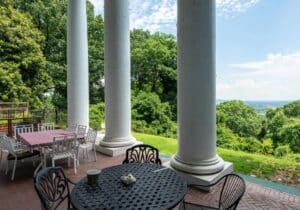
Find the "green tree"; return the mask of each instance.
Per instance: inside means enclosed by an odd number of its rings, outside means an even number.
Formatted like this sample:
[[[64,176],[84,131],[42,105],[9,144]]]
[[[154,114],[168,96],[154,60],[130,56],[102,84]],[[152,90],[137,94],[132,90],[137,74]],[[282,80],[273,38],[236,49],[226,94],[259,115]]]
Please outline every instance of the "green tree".
[[[88,28],[89,60],[89,96],[91,105],[99,102],[104,101],[104,88],[101,83],[101,79],[104,78],[104,25],[103,18],[99,15],[95,17],[94,10],[94,6],[89,2],[87,2],[87,8]]]
[[[133,129],[143,132],[173,137],[176,135],[176,126],[174,122],[170,119],[171,111],[169,104],[166,102],[162,103],[159,98],[155,93],[151,93],[142,91],[133,94],[132,101],[132,119]]]
[[[289,120],[288,119],[285,115],[281,109],[278,109],[273,116],[273,117],[268,120],[268,134],[272,139],[274,143],[275,147],[282,143],[281,132],[281,130],[285,124],[287,124]]]
[[[21,13],[14,9],[9,3],[9,1],[1,2],[5,5],[0,7],[0,52],[1,90],[1,100],[6,101],[17,101],[24,100],[30,102],[30,106],[34,108],[41,108],[46,97],[45,93],[51,88],[52,81],[46,70],[46,60],[43,54],[41,46],[44,44],[44,37],[34,25],[28,16]]]
[[[300,153],[300,120],[294,120],[296,121],[284,125],[280,132],[281,142],[283,144],[289,145],[290,149],[295,153]]]
[[[28,13],[37,27],[44,35],[45,39],[45,43],[43,46],[43,52],[47,60],[47,71],[53,79],[53,102],[56,107],[60,109],[66,109],[67,105],[67,60],[66,56],[67,44],[67,0],[10,0],[14,7],[23,12]],[[101,16],[94,16],[94,6],[87,0],[88,39],[89,49],[89,77],[90,99],[91,103],[96,103],[103,100],[103,87],[100,86],[100,80],[103,76],[103,42],[104,38],[103,33],[103,20]]]
[[[232,130],[235,133],[242,137],[257,137],[260,132],[261,132],[262,126],[262,119],[256,112],[253,108],[246,105],[241,101],[228,101],[230,102],[225,102],[218,105],[217,108],[217,114],[218,114],[217,118],[220,122],[221,118],[225,122],[226,126]]]
[[[288,117],[298,117],[299,119],[300,115],[300,99],[299,101],[295,101],[286,105],[283,106],[283,110],[284,114]]]
[[[131,55],[132,77],[132,86],[134,90],[142,90],[156,93],[162,102],[168,102],[172,109],[172,119],[176,121],[176,113],[177,71],[176,73],[177,65],[177,55],[175,37],[173,36],[160,33],[151,34],[147,31],[135,30],[131,33]]]

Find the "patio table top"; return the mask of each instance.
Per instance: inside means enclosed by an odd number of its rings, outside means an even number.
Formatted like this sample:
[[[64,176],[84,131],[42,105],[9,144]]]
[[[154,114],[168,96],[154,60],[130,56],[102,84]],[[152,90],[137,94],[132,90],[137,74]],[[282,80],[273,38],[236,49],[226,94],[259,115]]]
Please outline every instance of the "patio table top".
[[[87,178],[85,177],[78,182],[71,193],[71,201],[74,207],[79,210],[122,209],[154,209],[159,210],[170,209],[176,206],[183,198],[187,190],[187,183],[179,174],[172,170],[156,164],[138,163],[129,163],[106,168],[104,168],[99,175],[97,184],[92,186],[87,183]],[[129,186],[123,184],[120,177],[131,172],[133,176],[136,177],[136,182]]]
[[[22,133],[18,135],[18,139],[30,147],[41,146],[49,145],[53,143],[53,138],[56,137],[63,137],[70,134],[73,134],[73,132],[67,131],[60,129],[57,130],[43,131],[32,132],[28,133]],[[76,136],[79,138],[83,138],[85,136]]]

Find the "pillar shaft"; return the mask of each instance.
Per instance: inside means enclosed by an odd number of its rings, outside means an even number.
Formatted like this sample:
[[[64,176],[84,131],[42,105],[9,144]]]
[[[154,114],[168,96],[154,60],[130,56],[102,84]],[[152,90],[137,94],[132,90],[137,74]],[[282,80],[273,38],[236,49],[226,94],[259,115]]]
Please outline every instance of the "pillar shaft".
[[[89,126],[89,98],[88,75],[88,49],[87,28],[86,5],[86,0],[68,0],[68,23],[67,36],[67,59],[68,69],[67,78],[68,116],[68,125],[80,124]]]
[[[104,11],[105,19],[104,17],[105,41],[104,67],[105,85],[105,137],[100,143],[100,145],[110,147],[120,147],[133,144],[134,139],[131,135],[131,116],[130,93],[130,42],[129,19],[129,4],[128,0],[105,0]]]
[[[215,109],[216,85],[215,58],[215,1],[211,0],[178,0],[178,101],[179,146],[178,151],[171,161],[171,166],[180,170],[196,174],[208,174],[215,173],[223,169],[224,162],[216,154],[216,113]]]

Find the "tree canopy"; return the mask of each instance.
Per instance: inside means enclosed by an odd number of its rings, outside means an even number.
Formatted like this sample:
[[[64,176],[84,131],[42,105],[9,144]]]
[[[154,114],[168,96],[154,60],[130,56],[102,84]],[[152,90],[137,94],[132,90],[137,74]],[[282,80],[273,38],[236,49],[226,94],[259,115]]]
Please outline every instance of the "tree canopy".
[[[230,102],[225,102],[218,105],[217,108],[217,121],[222,122],[235,133],[242,137],[257,137],[260,132],[262,128],[262,119],[252,107],[247,106],[241,101],[228,101]]]
[[[42,49],[45,39],[43,35],[35,26],[27,15],[21,13],[16,10],[10,5],[6,5],[6,7],[0,5],[0,59],[1,93],[0,97],[2,101],[28,101],[34,109],[43,106],[43,101],[52,84],[52,79],[46,70],[46,59],[43,54]]]

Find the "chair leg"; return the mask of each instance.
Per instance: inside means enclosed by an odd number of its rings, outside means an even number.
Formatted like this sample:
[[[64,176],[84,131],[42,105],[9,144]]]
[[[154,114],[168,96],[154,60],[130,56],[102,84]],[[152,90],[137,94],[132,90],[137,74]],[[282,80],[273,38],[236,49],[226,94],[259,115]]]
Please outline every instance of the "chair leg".
[[[94,152],[94,156],[95,162],[97,161],[97,157],[95,145],[93,147]]]
[[[47,165],[47,156],[44,150],[43,156],[44,162],[43,160],[44,164],[43,162],[45,168]]]
[[[87,159],[89,159],[89,152],[87,147],[86,149]]]
[[[9,160],[7,160],[6,163],[6,169],[5,173],[7,176],[9,165]]]
[[[77,164],[77,161],[76,156],[74,153],[73,159],[74,171],[76,175],[77,171],[77,166],[76,168]]]
[[[1,170],[2,158],[2,150],[0,148],[0,168]]]
[[[16,167],[17,161],[17,159],[15,159],[14,162],[12,174],[11,180],[13,181],[14,179]]]
[[[32,159],[33,167],[35,167],[35,158],[37,158],[33,156]]]

